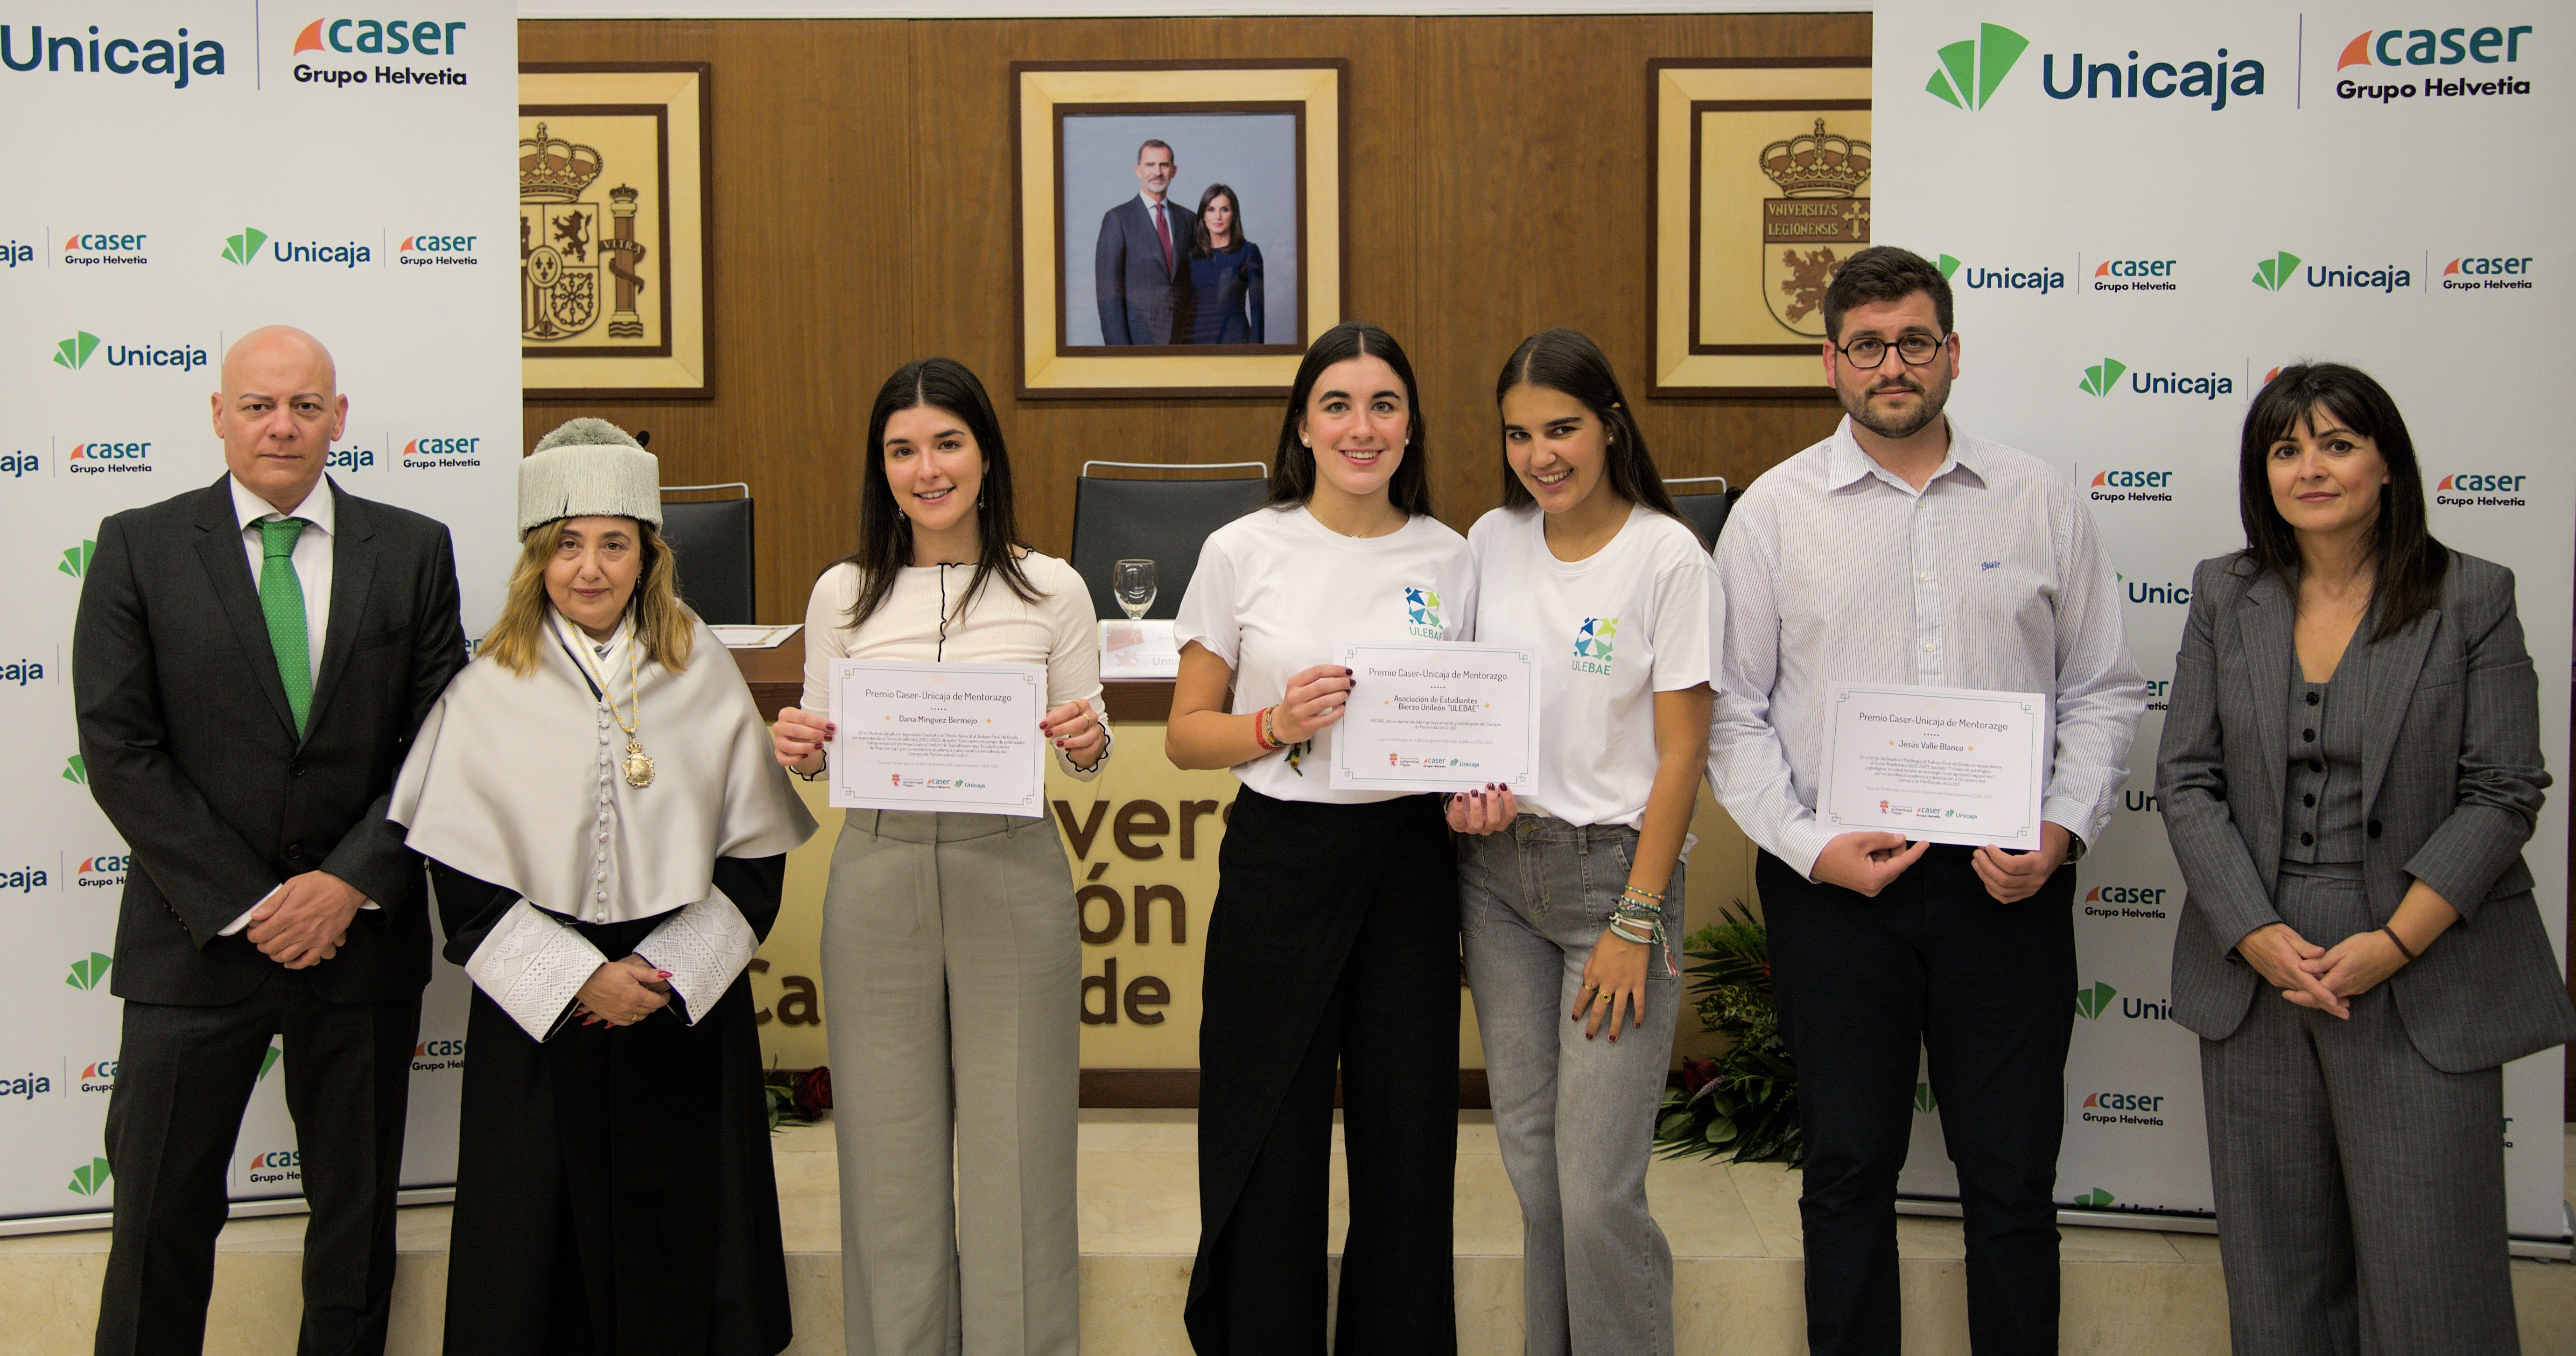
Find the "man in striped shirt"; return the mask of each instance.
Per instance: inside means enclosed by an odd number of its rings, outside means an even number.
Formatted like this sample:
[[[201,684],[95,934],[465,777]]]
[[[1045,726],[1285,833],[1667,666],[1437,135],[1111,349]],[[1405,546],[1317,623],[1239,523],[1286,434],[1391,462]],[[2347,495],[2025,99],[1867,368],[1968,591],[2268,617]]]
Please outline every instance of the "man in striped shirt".
[[[2108,825],[2146,693],[2124,637],[2115,572],[2067,475],[2034,457],[1955,428],[1941,412],[1961,364],[1948,281],[1919,255],[1883,245],[1858,252],[1837,272],[1825,298],[1824,370],[1848,414],[1834,434],[1758,478],[1733,512],[1717,549],[1725,622],[1709,767],[1723,804],[1762,851],[1757,870],[1783,1027],[1798,1064],[1807,1157],[1802,1198],[1810,1349],[1818,1355],[1899,1350],[1899,1310],[1894,1195],[1910,1137],[1918,1049],[1924,1050],[1964,1206],[1971,1347],[1982,1355],[2056,1350],[2059,1278],[2053,1194],[2076,978],[2071,865]],[[1815,815],[1830,684],[1843,681],[2048,693],[2055,734],[2044,765],[2042,847],[2029,853],[1908,841],[1894,832],[1831,833]]]

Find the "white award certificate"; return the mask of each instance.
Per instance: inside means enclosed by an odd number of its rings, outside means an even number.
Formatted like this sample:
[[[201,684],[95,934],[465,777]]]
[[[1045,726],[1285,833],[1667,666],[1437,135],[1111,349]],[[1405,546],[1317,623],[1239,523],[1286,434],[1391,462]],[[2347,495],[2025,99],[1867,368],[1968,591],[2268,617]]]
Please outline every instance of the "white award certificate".
[[[830,713],[838,729],[831,742],[829,804],[834,807],[994,813],[1032,817],[1044,814],[1044,741],[1037,726],[1045,713],[1046,670],[1039,665],[945,664],[836,660],[830,668]]]
[[[2040,847],[2044,755],[2052,738],[2048,699],[2039,694],[1836,681],[1829,686],[1829,716],[1818,797],[1818,819],[1831,832],[1884,831],[1902,834],[1910,840],[2034,850]]]
[[[1334,661],[1353,670],[1354,685],[1344,718],[1335,726],[1329,784],[1333,789],[1443,792],[1499,784],[1527,793],[1537,762],[1535,666],[1530,651],[1515,647],[1419,641],[1376,644],[1347,643],[1337,647]]]

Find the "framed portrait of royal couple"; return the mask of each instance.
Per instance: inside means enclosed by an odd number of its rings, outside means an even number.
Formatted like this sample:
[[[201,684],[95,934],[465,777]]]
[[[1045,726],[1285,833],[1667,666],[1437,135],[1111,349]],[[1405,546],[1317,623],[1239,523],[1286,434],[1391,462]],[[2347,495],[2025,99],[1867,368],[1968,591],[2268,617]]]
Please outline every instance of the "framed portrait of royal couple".
[[[1275,397],[1287,391],[1307,343],[1343,318],[1343,167],[1348,79],[1344,61],[1015,63],[1012,78],[1020,351],[1019,392],[1023,398]]]

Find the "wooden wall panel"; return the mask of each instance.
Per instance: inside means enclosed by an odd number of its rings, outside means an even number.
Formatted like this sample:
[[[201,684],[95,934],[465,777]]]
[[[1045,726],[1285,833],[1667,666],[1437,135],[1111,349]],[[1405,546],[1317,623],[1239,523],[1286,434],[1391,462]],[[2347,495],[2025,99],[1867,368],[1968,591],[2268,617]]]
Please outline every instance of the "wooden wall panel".
[[[524,60],[703,60],[712,63],[716,397],[710,401],[528,402],[527,438],[578,412],[652,430],[670,482],[749,480],[760,501],[759,608],[763,620],[799,620],[812,577],[850,547],[864,418],[877,384],[903,360],[938,352],[968,363],[995,393],[1012,450],[1025,537],[1050,554],[1068,551],[1075,469],[1087,458],[1151,461],[1268,460],[1282,412],[1268,402],[1016,400],[1007,67],[1016,60],[1336,56],[1350,62],[1348,315],[1380,322],[1404,342],[1418,366],[1440,516],[1462,530],[1499,500],[1500,455],[1491,392],[1497,369],[1521,336],[1556,323],[1583,328],[1605,347],[1632,392],[1647,387],[1647,60],[1655,56],[1868,55],[1866,15],[989,21],[533,21],[520,24]],[[1666,475],[1725,474],[1739,483],[1829,431],[1838,413],[1829,402],[1640,400],[1640,417]]]

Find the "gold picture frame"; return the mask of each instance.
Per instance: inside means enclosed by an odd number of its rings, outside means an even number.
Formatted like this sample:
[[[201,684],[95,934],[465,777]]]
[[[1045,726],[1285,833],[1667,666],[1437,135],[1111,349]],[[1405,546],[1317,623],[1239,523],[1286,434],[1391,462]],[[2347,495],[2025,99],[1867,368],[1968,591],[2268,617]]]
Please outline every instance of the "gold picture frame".
[[[1860,58],[1657,59],[1648,63],[1650,196],[1649,342],[1653,358],[1653,396],[1832,399],[1820,370],[1822,288],[1841,259],[1869,243],[1870,67]]]
[[[1015,176],[1014,214],[1020,398],[1276,398],[1288,391],[1306,344],[1342,319],[1346,283],[1344,253],[1348,69],[1338,58],[1248,61],[1020,62],[1010,66]],[[1134,202],[1139,193],[1124,164],[1103,166],[1087,138],[1131,152],[1137,131],[1160,138],[1168,124],[1179,168],[1167,200],[1188,209],[1200,184],[1252,188],[1233,205],[1254,246],[1269,241],[1267,323],[1256,300],[1251,328],[1228,329],[1232,342],[1196,342],[1181,319],[1151,340],[1111,337],[1111,286],[1094,277],[1090,241],[1112,228],[1101,204]],[[1208,144],[1221,127],[1239,158],[1211,160],[1192,146]],[[1096,318],[1079,306],[1077,293],[1099,297]]]
[[[711,335],[709,68],[706,63],[523,63],[519,70],[519,178],[522,220],[518,253],[523,393],[527,398],[709,398],[714,394]]]

